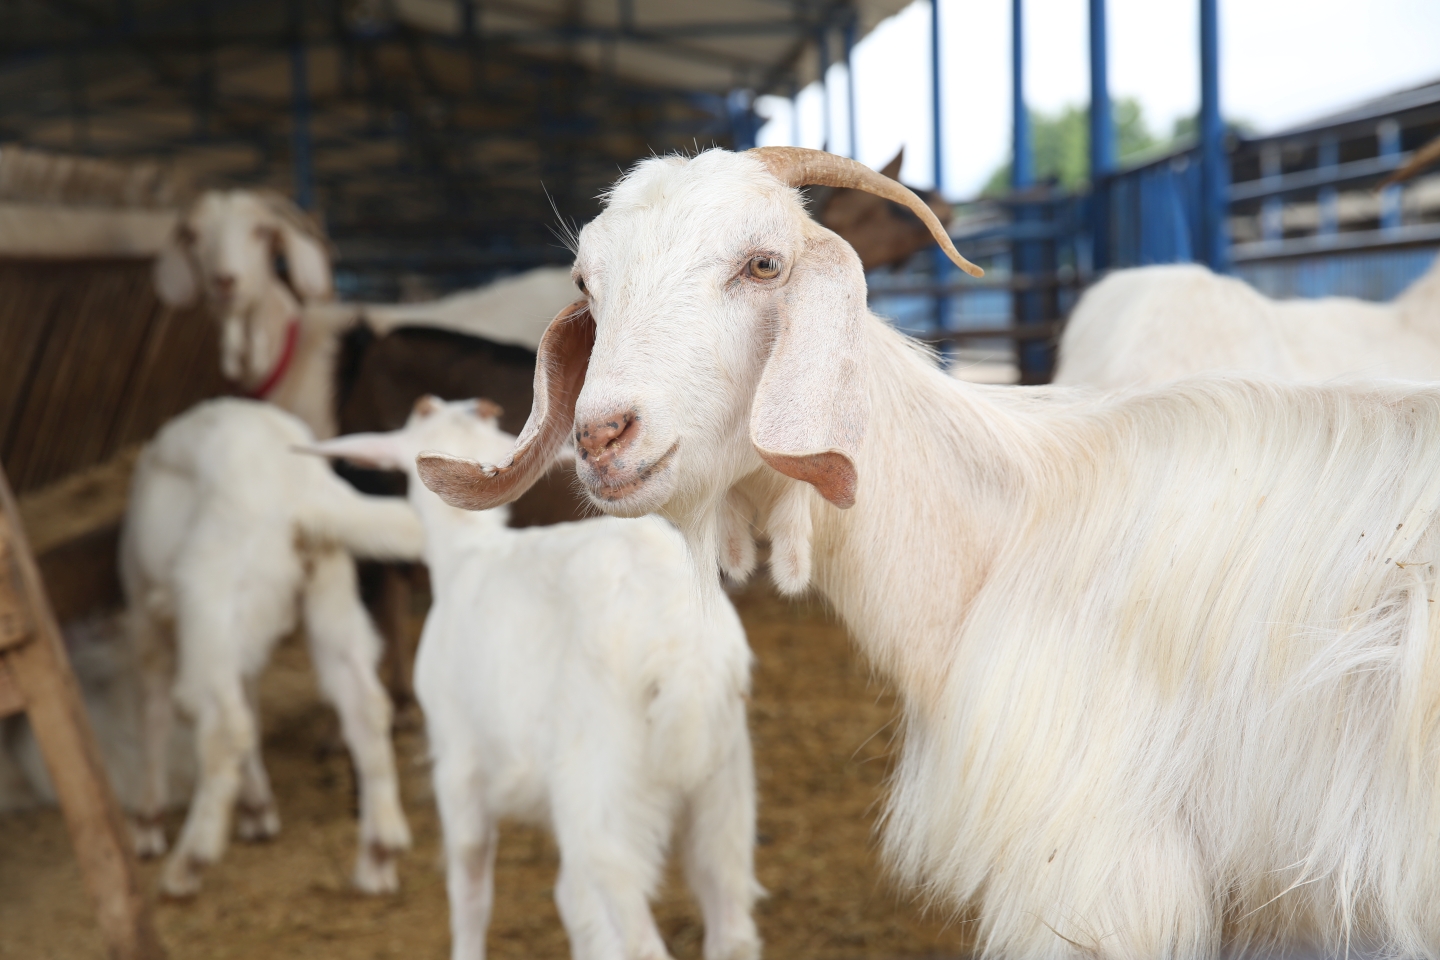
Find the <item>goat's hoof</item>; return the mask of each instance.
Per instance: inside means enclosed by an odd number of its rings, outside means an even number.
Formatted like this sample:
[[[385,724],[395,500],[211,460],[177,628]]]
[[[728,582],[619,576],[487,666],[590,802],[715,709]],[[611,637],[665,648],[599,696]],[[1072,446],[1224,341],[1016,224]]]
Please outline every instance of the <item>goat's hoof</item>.
[[[199,892],[205,864],[196,858],[176,852],[165,864],[161,874],[160,885],[162,893],[167,897],[175,899],[188,899],[193,897]]]
[[[353,877],[353,885],[361,892],[374,895],[395,893],[399,890],[397,860],[400,848],[386,847],[376,843],[369,843],[363,847],[358,857]]]
[[[759,960],[761,953],[761,943],[757,935],[752,932],[750,935],[728,938],[723,942],[713,945],[708,945],[704,951],[705,960]]]
[[[237,808],[236,823],[237,835],[245,842],[263,842],[276,836],[280,829],[280,821],[277,808],[273,802],[252,806],[242,804]]]
[[[130,824],[136,855],[142,859],[151,859],[164,855],[168,847],[163,825],[158,818],[138,817]]]

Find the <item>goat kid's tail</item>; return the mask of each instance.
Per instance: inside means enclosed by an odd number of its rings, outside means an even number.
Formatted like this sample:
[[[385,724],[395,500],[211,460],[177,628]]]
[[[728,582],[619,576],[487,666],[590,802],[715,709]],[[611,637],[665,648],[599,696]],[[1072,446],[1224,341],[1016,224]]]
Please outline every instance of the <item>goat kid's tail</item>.
[[[415,561],[422,560],[424,536],[419,518],[405,498],[359,494],[347,487],[312,504],[300,524],[305,535],[318,541],[337,545],[353,555],[365,559]]]

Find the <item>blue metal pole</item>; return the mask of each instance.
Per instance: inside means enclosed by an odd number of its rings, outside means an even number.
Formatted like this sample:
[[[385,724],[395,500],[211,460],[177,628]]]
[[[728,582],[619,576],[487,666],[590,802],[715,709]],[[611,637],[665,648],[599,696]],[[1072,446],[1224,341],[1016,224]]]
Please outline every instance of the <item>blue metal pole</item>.
[[[1023,78],[1023,15],[1022,0],[1012,0],[1012,161],[1011,184],[1013,189],[1022,189],[1031,185],[1034,179],[1029,120],[1025,104]]]
[[[1400,130],[1399,123],[1391,117],[1377,124],[1377,139],[1378,155],[1385,157],[1398,156],[1401,151]],[[1381,224],[1383,229],[1393,229],[1401,226],[1401,198],[1399,185],[1392,185],[1383,191],[1381,197]]]
[[[856,86],[853,60],[853,56],[857,27],[857,19],[853,14],[844,31],[844,59],[847,81],[847,127],[849,138],[849,149],[848,156],[852,159],[858,159],[858,140],[856,132]]]
[[[1109,195],[1109,176],[1113,173],[1116,162],[1116,146],[1108,84],[1106,0],[1089,0],[1090,81],[1089,139],[1090,149],[1092,269],[1097,272],[1107,269],[1110,264]]]
[[[943,196],[944,168],[942,94],[942,48],[940,14],[940,0],[931,0],[932,127],[933,159],[934,170],[933,177],[935,194]],[[937,284],[944,283],[951,273],[949,259],[938,248],[932,250],[934,279]],[[946,319],[949,312],[949,298],[936,294],[934,326],[942,331],[946,326]]]
[[[943,188],[942,68],[941,49],[940,0],[931,0],[931,55],[932,77],[932,139],[933,143],[934,187],[937,193],[941,193]]]
[[[1228,233],[1226,224],[1229,178],[1224,147],[1224,131],[1220,106],[1218,33],[1218,0],[1200,0],[1200,20],[1201,100],[1200,123],[1202,248],[1199,252],[1201,259],[1217,272],[1228,272]]]
[[[827,28],[823,27],[817,32],[817,52],[819,72],[819,79],[822,98],[822,149],[828,151],[831,146],[831,108],[828,84],[829,52],[827,33]]]
[[[291,55],[292,107],[292,153],[295,201],[303,209],[311,209],[314,204],[312,147],[310,133],[310,106],[308,86],[308,60],[304,34],[304,21],[303,0],[291,0],[292,38]]]

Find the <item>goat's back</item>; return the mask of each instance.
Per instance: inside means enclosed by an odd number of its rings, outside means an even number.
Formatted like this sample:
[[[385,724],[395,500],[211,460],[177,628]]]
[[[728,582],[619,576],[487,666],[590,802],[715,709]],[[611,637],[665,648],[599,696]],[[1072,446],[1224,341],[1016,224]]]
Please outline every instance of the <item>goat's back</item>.
[[[1413,386],[1317,387],[1216,380],[1108,400],[1072,399],[1070,409],[1016,411],[1045,420],[1050,434],[1019,529],[998,557],[956,639],[938,700],[912,705],[912,732],[897,783],[891,851],[901,865],[965,899],[978,895],[1035,908],[1028,919],[995,907],[990,914],[998,949],[1040,935],[1035,917],[1061,923],[1056,904],[1090,917],[1126,877],[1156,877],[1153,902],[1214,910],[1193,898],[1224,892],[1226,915],[1243,930],[1283,921],[1322,938],[1342,936],[1347,919],[1363,932],[1389,931],[1403,954],[1440,947],[1437,751],[1440,745],[1440,621],[1435,611],[1440,540],[1440,390]]]
[[[644,750],[643,766],[662,778],[683,782],[714,762],[723,718],[734,720],[748,685],[749,653],[737,615],[725,600],[698,588],[693,566],[679,533],[661,519],[599,519],[488,535],[454,555],[444,571],[431,568],[435,600],[426,623],[416,667],[416,690],[434,729],[463,730],[482,740],[492,764],[509,767],[509,774],[492,778],[522,796],[532,797],[576,742],[591,742],[599,729],[618,751]],[[513,808],[529,805],[512,797],[493,801]]]

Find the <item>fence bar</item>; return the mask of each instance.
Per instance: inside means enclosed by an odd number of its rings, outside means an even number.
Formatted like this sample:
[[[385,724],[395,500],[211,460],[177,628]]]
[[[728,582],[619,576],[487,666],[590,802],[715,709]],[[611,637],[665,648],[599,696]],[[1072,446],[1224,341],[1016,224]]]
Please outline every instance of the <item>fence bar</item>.
[[[1202,247],[1198,257],[1219,273],[1228,271],[1228,241],[1226,225],[1228,180],[1227,160],[1224,150],[1224,129],[1221,117],[1219,79],[1218,0],[1200,0],[1201,115],[1200,120],[1201,189],[1200,232]]]
[[[1105,0],[1089,0],[1090,100],[1089,123],[1090,151],[1092,269],[1097,272],[1107,269],[1110,261],[1109,198],[1108,177],[1114,170],[1116,159],[1115,136],[1108,85],[1107,35]]]

